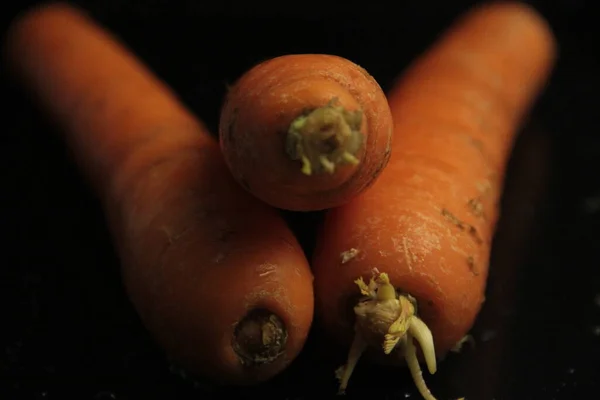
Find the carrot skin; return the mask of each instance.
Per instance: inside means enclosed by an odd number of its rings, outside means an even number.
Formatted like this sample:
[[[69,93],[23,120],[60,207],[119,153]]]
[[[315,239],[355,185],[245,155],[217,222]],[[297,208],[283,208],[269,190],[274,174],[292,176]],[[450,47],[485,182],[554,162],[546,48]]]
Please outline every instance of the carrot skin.
[[[391,149],[392,119],[385,95],[374,78],[363,68],[342,57],[324,54],[293,54],[273,58],[256,65],[240,77],[230,90],[222,108],[220,120],[220,145],[226,161],[234,177],[248,191],[266,203],[279,208],[296,211],[311,211],[340,206],[371,186],[388,162]],[[294,150],[299,144],[290,133],[290,127],[300,118],[329,105],[335,105],[351,115],[345,116],[351,125],[355,114],[359,112],[360,118],[352,135],[333,146],[330,136],[326,140],[313,138],[326,132],[340,132],[340,128],[332,128],[330,121],[321,123],[322,130],[317,133],[302,133],[304,154],[311,160],[312,173],[305,172],[298,154]],[[317,154],[329,154],[324,149],[331,147],[335,149],[348,149],[358,164],[346,163],[336,164],[332,172],[319,171],[320,165],[316,158]],[[317,153],[306,151],[307,141],[315,149],[324,150]]]
[[[528,6],[507,2],[479,6],[460,18],[435,44],[416,60],[390,92],[389,99],[395,126],[392,156],[385,170],[371,188],[346,205],[328,211],[319,236],[313,262],[315,278],[316,311],[327,330],[338,339],[349,342],[353,334],[352,315],[348,310],[358,293],[354,280],[360,277],[368,278],[373,268],[388,273],[391,281],[400,292],[412,294],[417,300],[419,315],[432,331],[437,355],[441,357],[469,331],[484,301],[490,249],[498,214],[498,206],[506,166],[519,125],[549,77],[556,53],[553,35],[545,21]],[[346,257],[352,248],[352,257]]]
[[[123,278],[131,300],[145,325],[170,357],[190,371],[226,384],[254,384],[268,379],[283,370],[300,353],[312,322],[313,308],[312,275],[302,249],[278,213],[244,192],[231,178],[215,140],[211,138],[202,123],[183,107],[174,93],[145,67],[114,37],[87,17],[83,11],[65,3],[54,3],[30,10],[13,21],[4,42],[5,60],[13,73],[35,98],[43,111],[57,124],[76,161],[100,199],[121,260]]]

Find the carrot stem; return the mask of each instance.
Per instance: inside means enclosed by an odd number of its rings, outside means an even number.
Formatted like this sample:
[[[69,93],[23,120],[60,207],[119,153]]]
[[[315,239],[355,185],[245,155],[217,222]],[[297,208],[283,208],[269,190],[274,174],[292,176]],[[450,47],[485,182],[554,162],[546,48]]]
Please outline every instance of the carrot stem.
[[[335,98],[326,105],[315,109],[294,119],[290,125],[286,140],[286,152],[292,160],[298,160],[302,162],[302,171],[306,176],[325,172],[333,174],[338,166],[346,164],[355,165],[359,163],[356,154],[363,144],[364,136],[360,129],[362,124],[363,114],[361,110],[349,111],[336,104]]]

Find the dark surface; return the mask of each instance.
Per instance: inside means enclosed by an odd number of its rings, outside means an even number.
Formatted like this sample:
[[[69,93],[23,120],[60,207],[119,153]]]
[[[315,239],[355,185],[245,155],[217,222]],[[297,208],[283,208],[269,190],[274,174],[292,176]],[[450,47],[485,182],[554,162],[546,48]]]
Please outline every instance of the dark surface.
[[[314,334],[301,357],[284,373],[266,385],[251,389],[220,390],[180,377],[149,339],[122,290],[116,258],[98,205],[74,167],[63,146],[41,115],[13,85],[1,82],[4,108],[0,164],[0,224],[3,234],[0,268],[0,399],[83,399],[201,399],[225,397],[291,399],[326,397],[336,393],[333,371],[343,360],[343,355],[329,358]],[[555,30],[561,44],[561,57],[551,83],[517,145],[508,178],[502,218],[495,241],[487,301],[474,331],[477,345],[443,361],[436,376],[425,376],[439,400],[465,396],[470,400],[594,398],[598,393],[600,377],[600,276],[598,252],[600,248],[600,136],[597,123],[600,62],[593,37],[598,23],[586,2],[564,0],[542,8]],[[373,7],[322,18],[304,6],[295,19],[274,17],[278,10],[247,3],[244,9],[228,8],[239,17],[225,17],[226,3],[213,9],[201,1],[175,2],[168,8],[156,2],[111,1],[80,2],[120,37],[181,95],[182,99],[214,130],[225,86],[253,64],[267,57],[294,52],[322,52],[342,55],[364,65],[387,90],[394,76],[444,28],[469,3],[457,2],[439,8],[425,2],[401,2],[399,13]],[[347,394],[351,398],[367,395],[375,399],[418,398],[405,369],[379,369],[360,363]],[[309,250],[307,217],[289,216]]]

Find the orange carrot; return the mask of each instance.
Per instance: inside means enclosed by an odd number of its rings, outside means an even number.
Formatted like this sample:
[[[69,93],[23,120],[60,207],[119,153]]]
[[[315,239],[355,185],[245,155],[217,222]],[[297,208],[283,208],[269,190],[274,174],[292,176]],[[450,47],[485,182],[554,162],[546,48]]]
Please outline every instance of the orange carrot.
[[[220,118],[220,143],[226,162],[237,181],[251,193],[268,204],[279,208],[297,211],[319,210],[344,204],[367,188],[374,182],[389,160],[392,132],[392,119],[385,95],[375,80],[361,67],[342,57],[318,54],[300,54],[281,56],[264,62],[247,71],[229,91]]]
[[[60,128],[78,163],[101,200],[122,264],[123,277],[130,297],[146,326],[169,356],[191,372],[213,379],[218,383],[251,384],[268,379],[284,369],[302,349],[311,324],[313,312],[312,276],[306,259],[297,241],[277,212],[245,193],[231,177],[219,151],[218,142],[210,137],[204,126],[184,108],[175,95],[112,36],[72,6],[58,3],[28,11],[13,22],[5,41],[5,57],[11,68]]]
[[[547,80],[555,58],[554,38],[546,22],[530,7],[516,3],[494,3],[474,8],[461,18],[425,53],[409,69],[390,93],[389,100],[395,125],[394,148],[389,164],[373,187],[345,206],[327,212],[314,257],[316,309],[328,331],[339,339],[349,341],[354,336],[347,364],[340,372],[341,390],[345,389],[355,364],[367,347],[375,359],[383,360],[382,353],[396,352],[404,356],[420,392],[428,399],[433,399],[422,378],[413,338],[417,340],[431,374],[436,370],[436,356],[441,357],[468,333],[483,303],[491,244],[498,214],[498,206],[506,166],[519,125]],[[346,310],[347,304],[354,304],[355,328]],[[361,279],[370,277],[374,268],[378,268],[369,286]],[[351,300],[362,293],[366,297],[357,304]]]

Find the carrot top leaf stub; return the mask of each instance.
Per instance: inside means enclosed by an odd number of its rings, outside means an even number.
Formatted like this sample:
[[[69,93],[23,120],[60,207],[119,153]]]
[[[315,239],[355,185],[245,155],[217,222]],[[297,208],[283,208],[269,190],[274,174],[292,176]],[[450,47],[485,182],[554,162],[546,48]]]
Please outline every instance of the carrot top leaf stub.
[[[338,104],[337,99],[332,99],[327,105],[315,109],[298,117],[291,123],[286,139],[286,153],[294,160],[302,161],[302,172],[307,175],[317,174],[323,172],[334,173],[337,166],[346,164],[357,165],[359,161],[355,154],[362,146],[364,139],[361,129],[363,118],[362,110],[349,111]]]
[[[352,373],[363,352],[369,347],[380,348],[384,354],[388,355],[395,351],[404,357],[409,368],[413,379],[421,395],[427,400],[435,400],[425,383],[418,360],[414,340],[421,347],[428,370],[432,374],[436,372],[437,366],[433,337],[428,327],[416,314],[416,301],[412,296],[405,294],[398,294],[387,274],[374,270],[373,275],[367,285],[361,277],[355,281],[363,297],[354,308],[356,317],[355,334],[348,356],[346,364],[337,370],[336,374],[340,382],[339,392],[344,393]]]

